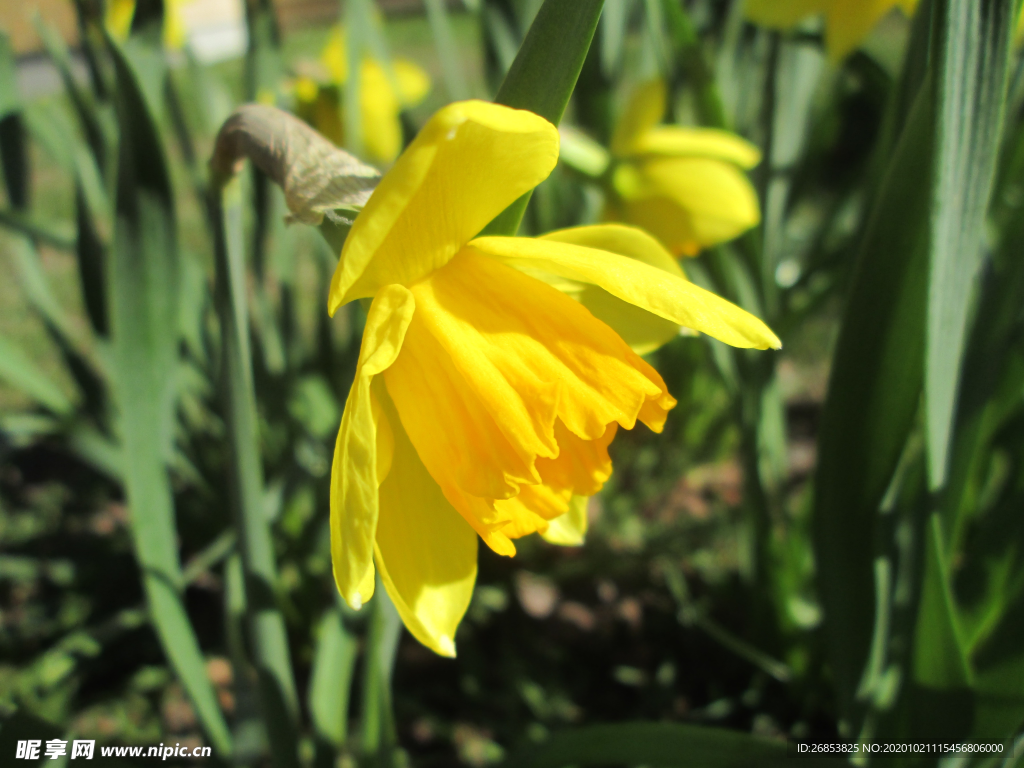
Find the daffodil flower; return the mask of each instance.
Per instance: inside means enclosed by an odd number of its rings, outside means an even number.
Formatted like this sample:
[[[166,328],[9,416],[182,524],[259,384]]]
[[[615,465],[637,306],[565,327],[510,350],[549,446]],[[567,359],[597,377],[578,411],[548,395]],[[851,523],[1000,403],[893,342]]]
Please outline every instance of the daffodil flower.
[[[430,79],[426,72],[413,62],[399,58],[392,60],[391,69],[395,79],[392,83],[384,66],[371,58],[364,58],[360,68],[359,93],[362,135],[366,158],[380,164],[389,165],[399,154],[402,144],[402,128],[399,116],[402,110],[420,103],[430,90]],[[320,132],[339,145],[344,145],[344,125],[341,116],[340,90],[349,79],[347,48],[343,29],[335,26],[321,55],[321,62],[330,77],[327,87],[322,87],[310,77],[299,78],[295,90],[299,103],[299,115],[313,124]]]
[[[606,201],[603,219],[626,222],[648,230],[678,256],[696,256],[703,248],[731,240],[760,222],[760,209],[755,191],[744,171],[760,162],[759,149],[730,132],[712,129],[659,125],[667,103],[664,83],[655,79],[636,89],[614,131],[610,153],[592,139],[569,127],[561,128],[561,149],[564,162],[583,173],[605,183]]]
[[[746,11],[748,18],[756,23],[773,28],[789,29],[811,15],[824,15],[826,26],[826,46],[831,58],[838,61],[854,50],[882,18],[895,7],[901,8],[908,16],[914,13],[918,0],[747,0]]]
[[[756,192],[744,172],[760,162],[760,152],[752,144],[725,130],[659,125],[666,109],[666,87],[660,79],[643,84],[635,91],[614,132],[610,150],[615,163],[611,180],[614,193],[606,209],[605,218],[624,221],[650,231],[677,255],[694,256],[704,248],[733,239],[760,222],[760,211]]]
[[[625,227],[579,228],[541,238],[477,237],[490,220],[549,174],[557,162],[559,141],[555,126],[533,113],[477,101],[452,103],[434,115],[378,185],[348,234],[329,292],[329,312],[355,299],[371,299],[356,370],[336,442],[331,475],[331,545],[335,583],[349,605],[358,608],[373,594],[376,571],[412,635],[439,654],[453,656],[455,631],[469,604],[477,571],[478,535],[495,553],[514,555],[514,538],[540,531],[557,541],[578,540],[585,521],[581,500],[599,490],[612,471],[607,449],[618,428],[632,429],[638,420],[658,432],[675,403],[659,374],[608,325],[554,284],[592,286],[633,309],[743,347],[779,347],[777,337],[757,318],[642,257],[652,239]]]

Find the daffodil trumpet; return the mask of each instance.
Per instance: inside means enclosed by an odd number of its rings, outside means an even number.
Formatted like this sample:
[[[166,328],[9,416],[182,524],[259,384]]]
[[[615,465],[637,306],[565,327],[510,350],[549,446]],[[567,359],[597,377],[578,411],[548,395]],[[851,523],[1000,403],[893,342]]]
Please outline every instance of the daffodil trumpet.
[[[451,103],[432,117],[378,185],[350,230],[330,287],[329,312],[358,298],[370,301],[357,367],[338,433],[332,465],[330,530],[334,578],[342,597],[354,608],[371,598],[377,573],[408,629],[421,642],[441,655],[455,655],[455,631],[469,604],[477,572],[478,537],[499,555],[514,555],[514,539],[536,531],[558,543],[580,543],[586,528],[585,498],[599,491],[613,469],[607,448],[619,428],[632,429],[638,421],[659,432],[675,402],[660,375],[619,335],[617,322],[628,334],[652,323],[693,329],[739,347],[779,348],[778,338],[757,318],[686,280],[670,255],[648,235],[624,226],[582,227],[539,238],[477,237],[490,220],[548,176],[558,160],[559,136],[554,126],[535,114],[485,102]]]

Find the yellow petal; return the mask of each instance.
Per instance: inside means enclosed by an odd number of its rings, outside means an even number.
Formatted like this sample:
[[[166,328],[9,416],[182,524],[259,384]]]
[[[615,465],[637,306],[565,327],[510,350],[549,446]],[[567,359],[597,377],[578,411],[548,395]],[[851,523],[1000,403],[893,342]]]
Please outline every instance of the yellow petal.
[[[678,335],[681,326],[617,298],[598,286],[575,284],[576,289],[570,294],[590,310],[592,314],[615,330],[637,354],[649,354]],[[678,262],[658,241],[642,230],[617,224],[605,224],[564,229],[544,235],[541,239],[570,243],[607,251],[638,260],[682,278],[684,274]],[[558,287],[558,282],[551,282]]]
[[[678,261],[651,235],[639,228],[617,224],[598,224],[561,229],[543,235],[539,239],[568,243],[611,252],[634,259],[684,279],[684,272]]]
[[[387,369],[397,358],[414,312],[414,298],[405,287],[395,285],[383,288],[374,300],[367,318],[355,377],[347,399],[336,443],[332,466],[330,497],[331,505],[330,523],[333,570],[339,592],[351,607],[358,608],[368,599],[367,579],[372,586],[372,559],[374,536],[378,519],[378,488],[391,453],[392,435],[373,390],[373,378]]]
[[[381,286],[393,283],[408,285],[449,262],[464,244],[513,201],[547,177],[557,161],[558,131],[547,121],[533,113],[478,101],[452,103],[435,114],[381,181],[348,235],[332,283],[329,300],[330,312],[350,300],[374,295]]]
[[[731,303],[685,280],[635,260],[600,250],[564,243],[526,238],[481,237],[471,242],[472,247],[510,265],[520,265],[560,275],[570,279],[597,285],[621,299],[678,324],[709,335],[736,347],[781,348],[781,343],[762,321]]]
[[[400,104],[383,67],[376,62],[364,59],[361,69],[361,80],[359,96],[362,122],[362,132],[365,152],[369,159],[385,165],[391,163],[399,154],[402,144],[402,129],[399,116]]]
[[[773,28],[788,29],[809,16],[823,12],[831,0],[746,0],[745,11],[748,18],[755,23]]]
[[[584,308],[550,286],[468,249],[447,265],[413,287],[417,308],[399,357],[383,376],[403,426],[426,467],[449,501],[497,553],[512,555],[515,550],[505,529],[517,516],[494,501],[515,497],[522,488],[543,482],[542,461],[560,456],[556,419],[578,438],[591,441],[606,437],[609,423],[632,428],[638,419],[658,432],[675,403],[657,372]]]
[[[540,457],[557,457],[556,416],[575,435],[587,440],[601,439],[612,422],[631,429],[649,401],[668,409],[674,405],[660,376],[613,332],[575,302],[544,283],[467,249],[449,264],[412,288],[418,307],[401,354],[384,378],[406,429],[428,469],[443,488],[451,484],[476,497],[497,499],[514,497],[521,486],[542,482],[535,464]],[[665,413],[648,425],[659,430]]]
[[[554,490],[542,485],[524,486],[515,498],[494,501],[498,512],[509,517],[509,522],[502,528],[502,533],[512,539],[523,537],[532,533],[545,532],[549,525],[547,517],[558,517],[568,508],[569,495]],[[537,508],[548,512],[547,516],[537,513]]]
[[[587,510],[589,498],[584,496],[573,496],[570,501],[568,512],[549,522],[547,530],[541,534],[546,541],[553,544],[565,546],[578,546],[583,544],[588,525]]]
[[[689,128],[677,126],[660,126],[647,131],[637,139],[632,148],[633,154],[653,154],[686,157],[699,157],[718,160],[734,164],[744,169],[751,169],[761,162],[761,151],[753,144],[730,132],[722,130],[702,128]]]
[[[443,656],[455,657],[455,632],[470,603],[477,573],[477,537],[473,530],[446,499],[424,466],[403,429],[391,403],[385,402],[384,409],[395,428],[394,456],[390,472],[380,487],[380,509],[376,533],[376,560],[382,581],[407,628],[420,642]]]
[[[635,143],[642,135],[660,122],[665,112],[667,96],[664,82],[660,79],[649,81],[636,88],[632,94],[615,128],[610,148],[613,154],[621,156],[629,154]]]
[[[106,8],[105,25],[112,36],[119,41],[123,41],[129,36],[136,6],[135,0],[108,0]]]
[[[547,519],[551,519],[557,514],[564,512],[570,496],[575,495],[589,496],[599,492],[612,473],[612,462],[608,453],[608,448],[617,433],[618,425],[614,422],[608,425],[604,434],[596,440],[585,440],[569,431],[562,422],[557,421],[555,431],[559,445],[559,455],[554,459],[538,458],[537,466],[545,485],[559,494],[564,492],[564,500],[557,509],[553,506],[537,507],[535,511]]]
[[[163,41],[164,46],[170,50],[179,50],[184,47],[186,41],[187,33],[181,11],[182,0],[164,0]]]
[[[560,420],[556,422],[555,431],[559,446],[559,455],[553,459],[539,458],[536,465],[543,481],[536,485],[523,486],[516,497],[495,502],[495,509],[500,513],[508,515],[512,520],[501,531],[510,538],[517,538],[535,532],[543,534],[549,529],[550,523],[571,511],[571,500],[575,497],[592,495],[600,490],[612,473],[612,463],[607,450],[619,426],[614,422],[607,427],[604,435],[596,440],[585,440],[571,433]]]
[[[396,78],[399,92],[399,100],[404,107],[414,106],[421,102],[430,91],[431,83],[429,76],[421,67],[413,62],[403,59],[396,59],[391,63]]]
[[[756,192],[746,175],[733,164],[705,158],[648,157],[633,163],[625,163],[617,169],[613,181],[624,202],[623,211],[628,221],[649,231],[676,253],[694,256],[701,248],[731,240],[760,222],[760,212]]]

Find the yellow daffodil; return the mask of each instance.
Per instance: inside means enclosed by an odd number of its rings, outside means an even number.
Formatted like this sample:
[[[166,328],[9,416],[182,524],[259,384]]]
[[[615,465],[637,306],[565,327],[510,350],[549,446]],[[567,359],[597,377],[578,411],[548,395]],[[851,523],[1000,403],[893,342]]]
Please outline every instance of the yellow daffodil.
[[[183,4],[187,4],[190,0],[164,0],[163,43],[165,47],[171,50],[180,50],[186,42],[186,31],[181,12]],[[116,39],[123,41],[129,36],[136,7],[136,0],[108,0],[106,8],[105,23],[112,36]]]
[[[773,28],[789,29],[811,15],[824,15],[826,26],[825,38],[829,55],[835,60],[839,60],[854,50],[880,20],[895,7],[901,8],[908,16],[914,13],[918,0],[747,0],[746,11],[748,18],[756,23]]]
[[[336,442],[331,475],[331,545],[335,583],[349,605],[359,608],[373,593],[376,571],[412,635],[439,654],[453,656],[455,631],[469,603],[477,571],[477,535],[498,554],[514,555],[513,539],[538,531],[557,542],[579,541],[586,520],[582,501],[600,489],[612,470],[607,448],[618,428],[632,429],[638,420],[658,432],[675,402],[659,375],[606,322],[619,322],[615,302],[662,322],[689,327],[741,347],[779,347],[779,341],[760,320],[682,278],[672,261],[649,236],[622,226],[586,227],[537,238],[476,236],[498,213],[549,175],[558,160],[558,130],[533,113],[477,101],[450,104],[434,115],[381,181],[349,232],[329,292],[329,312],[355,299],[371,299],[356,370]],[[607,294],[604,323],[586,307],[602,299],[593,295],[575,300],[555,286],[584,287]]]
[[[607,219],[624,221],[648,230],[677,255],[694,256],[703,248],[730,240],[759,223],[760,213],[757,195],[744,171],[761,161],[758,149],[746,141],[724,130],[659,125],[666,109],[666,90],[663,81],[655,80],[640,86],[633,95],[614,132],[610,151],[615,162],[611,179],[613,194],[605,213]]]
[[[359,96],[362,136],[366,158],[378,163],[389,164],[398,156],[402,145],[402,129],[399,117],[401,110],[419,104],[430,90],[430,80],[425,71],[413,62],[399,58],[392,60],[391,68],[394,78],[392,82],[385,67],[371,58],[365,58],[360,67]],[[318,130],[337,144],[344,145],[344,128],[340,107],[341,101],[339,89],[344,87],[349,77],[347,51],[344,29],[335,27],[321,55],[321,62],[329,75],[330,83],[324,88],[308,77],[298,79],[295,92],[299,102],[299,114],[313,124]]]

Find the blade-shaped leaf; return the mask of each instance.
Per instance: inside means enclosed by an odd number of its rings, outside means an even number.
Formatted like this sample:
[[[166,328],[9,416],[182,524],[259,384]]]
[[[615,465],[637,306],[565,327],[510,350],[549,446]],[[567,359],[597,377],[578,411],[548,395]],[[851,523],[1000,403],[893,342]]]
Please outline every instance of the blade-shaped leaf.
[[[957,619],[941,526],[939,514],[932,514],[926,535],[924,576],[917,619],[916,642],[914,657],[914,677],[917,682],[935,688],[968,688],[972,677]]]
[[[67,396],[53,381],[37,368],[28,355],[10,341],[0,337],[0,379],[17,389],[54,413],[60,415],[68,414],[72,408],[71,400]]]
[[[935,177],[931,217],[927,339],[924,383],[930,483],[933,489],[942,486],[946,479],[954,411],[970,301],[983,245],[984,225],[994,177],[1004,111],[1010,43],[1014,25],[1015,3],[1011,0],[941,0],[936,3],[936,80]]]
[[[352,679],[359,642],[345,627],[339,609],[333,608],[327,611],[321,621],[311,675],[308,704],[314,728],[319,736],[336,748],[346,741],[348,713]]]
[[[848,717],[859,678],[868,658],[874,614],[873,558],[877,510],[898,462],[918,408],[922,375],[926,289],[927,230],[930,200],[932,113],[931,88],[922,87],[883,181],[864,232],[834,360],[819,439],[819,464],[815,482],[814,536],[819,588],[841,705]]]
[[[178,257],[175,239],[175,212],[173,195],[158,132],[130,65],[113,42],[109,41],[116,72],[116,105],[120,141],[115,206],[115,235],[108,273],[115,389],[124,459],[124,479],[132,520],[132,531],[152,621],[167,656],[190,697],[209,738],[220,754],[231,752],[231,737],[206,672],[202,654],[182,601],[182,585],[171,489],[164,461],[171,438],[174,413],[177,358],[177,317]]]

